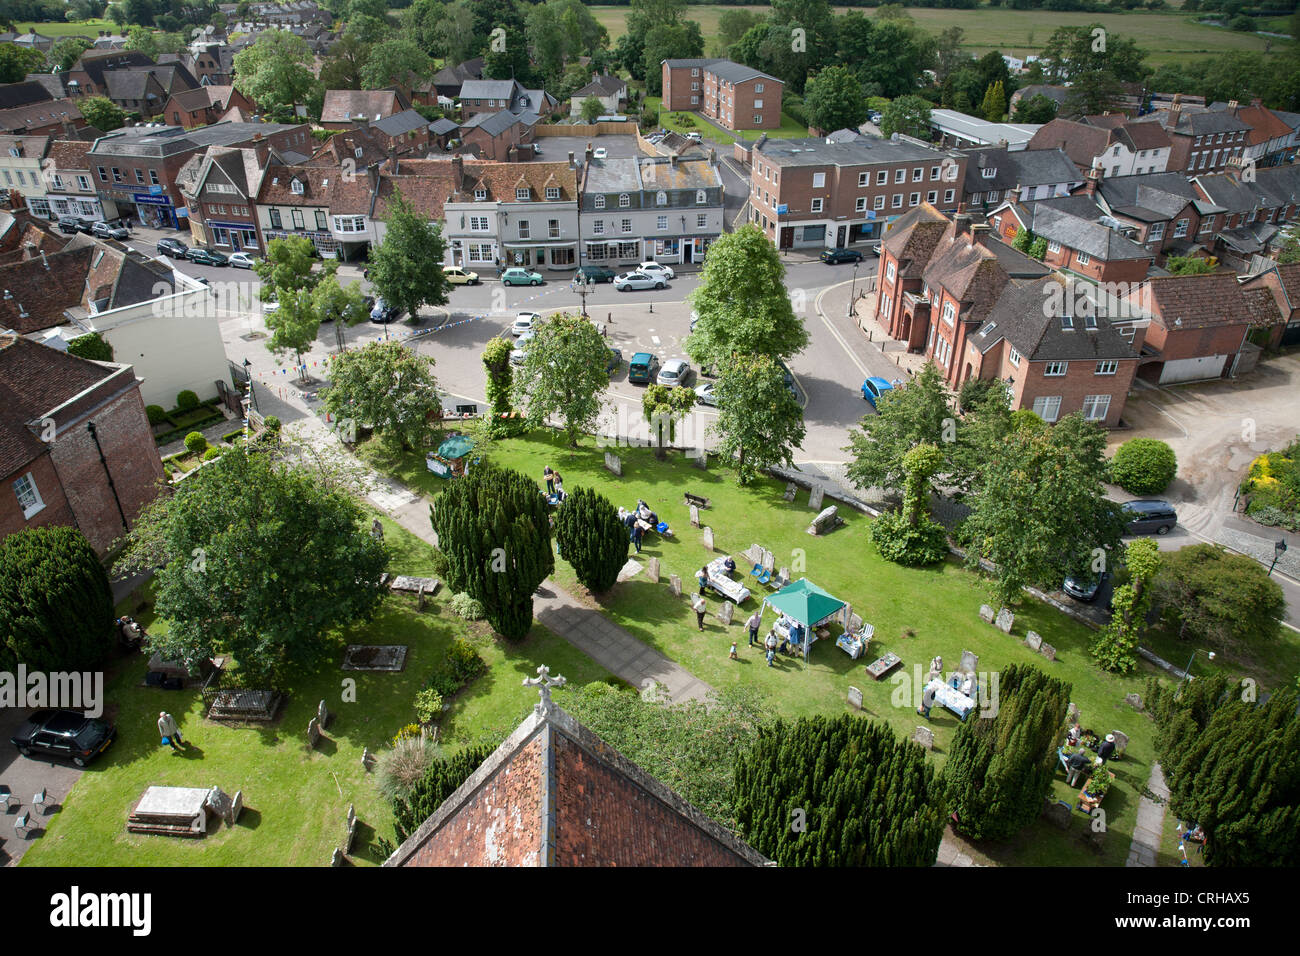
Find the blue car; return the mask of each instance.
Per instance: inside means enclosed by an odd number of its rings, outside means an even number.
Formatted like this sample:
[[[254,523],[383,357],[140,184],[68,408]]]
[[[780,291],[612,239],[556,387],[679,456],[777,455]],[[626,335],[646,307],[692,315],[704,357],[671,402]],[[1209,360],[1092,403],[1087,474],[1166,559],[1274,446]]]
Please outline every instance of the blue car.
[[[877,407],[878,400],[885,394],[893,389],[893,385],[887,380],[881,377],[875,376],[866,379],[861,386],[862,397],[872,405],[873,409]]]

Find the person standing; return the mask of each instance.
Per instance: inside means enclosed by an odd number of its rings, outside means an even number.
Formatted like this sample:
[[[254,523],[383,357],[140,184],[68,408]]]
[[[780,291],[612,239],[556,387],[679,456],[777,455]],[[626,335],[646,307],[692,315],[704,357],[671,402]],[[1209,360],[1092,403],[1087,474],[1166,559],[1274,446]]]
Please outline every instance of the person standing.
[[[184,750],[186,746],[175,720],[168,712],[162,711],[159,715],[157,726],[164,744],[168,744],[177,752]]]
[[[709,582],[709,576],[707,567],[702,567],[697,573],[697,581],[699,585],[699,594],[702,598],[706,594]]]
[[[927,685],[923,690],[920,709],[919,707],[917,712],[929,720],[930,714],[935,701],[935,691],[931,686]]]
[[[1099,746],[1097,751],[1098,757],[1102,762],[1106,762],[1113,758],[1115,750],[1115,738],[1113,734],[1108,734],[1103,743]]]
[[[1080,778],[1089,768],[1091,764],[1091,758],[1081,749],[1080,751],[1070,756],[1067,761],[1067,785],[1072,787],[1080,784]]]
[[[692,605],[697,617],[697,626],[700,631],[705,631],[704,620],[707,609],[707,605],[702,596],[698,595],[693,600]]]
[[[777,640],[774,632],[770,631],[765,640],[766,656],[767,663],[769,667],[774,666],[774,659],[777,647]]]
[[[730,646],[729,659],[734,660],[738,660],[737,646],[737,642],[733,640]]]
[[[631,540],[635,547],[636,553],[640,554],[642,545],[643,533],[639,523],[634,522],[631,531]]]
[[[551,466],[545,466],[543,474],[548,494],[554,494],[555,492],[554,473],[550,467]]]
[[[760,606],[746,622],[749,634],[749,646],[753,646],[758,643],[757,635],[761,625],[762,615],[762,609]]]

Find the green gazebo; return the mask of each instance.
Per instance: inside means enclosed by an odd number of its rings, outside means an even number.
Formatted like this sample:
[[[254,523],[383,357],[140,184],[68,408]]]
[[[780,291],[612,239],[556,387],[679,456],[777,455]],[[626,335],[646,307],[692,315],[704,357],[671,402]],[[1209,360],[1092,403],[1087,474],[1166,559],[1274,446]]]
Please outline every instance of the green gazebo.
[[[463,477],[467,469],[466,459],[474,446],[473,440],[467,435],[455,435],[443,441],[435,452],[426,456],[426,466],[428,470],[444,478]]]
[[[808,638],[816,627],[828,621],[842,611],[847,604],[804,578],[792,583],[765,600],[766,605],[805,627],[805,639],[803,643],[804,657],[806,661],[811,642]]]

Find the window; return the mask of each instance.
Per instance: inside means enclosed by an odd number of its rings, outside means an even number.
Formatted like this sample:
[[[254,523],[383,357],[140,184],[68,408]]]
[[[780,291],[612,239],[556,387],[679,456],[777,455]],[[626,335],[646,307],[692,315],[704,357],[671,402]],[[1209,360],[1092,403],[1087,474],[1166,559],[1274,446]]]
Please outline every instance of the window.
[[[304,186],[302,182],[296,178],[292,180],[290,185],[292,194],[299,195],[304,195]]]
[[[997,203],[1001,198],[1002,194],[1000,190],[989,190],[987,194],[987,201],[990,203]]]
[[[282,229],[282,220],[280,210],[272,208],[274,209],[269,210],[269,216],[270,224],[273,229]]]
[[[923,179],[924,171],[924,167],[918,167],[913,169],[912,178],[912,182],[921,182]]]
[[[634,242],[621,242],[618,244],[619,258],[625,260],[638,260],[640,257],[639,243]]]
[[[903,194],[899,193],[893,195],[891,204],[892,208],[902,208],[903,202]]]
[[[860,187],[864,187],[869,185],[869,172],[862,172],[859,173],[857,185]]]
[[[476,188],[473,193],[474,201],[485,201],[487,198],[487,190],[483,188]]]
[[[953,302],[949,301],[944,304],[942,312],[942,320],[944,324],[950,327],[954,326],[956,311],[955,306]]]
[[[1117,177],[1119,174],[1121,168],[1117,165],[1113,166],[1112,165],[1111,174],[1112,177]]]
[[[548,238],[552,239],[556,239],[560,238],[560,227],[559,220],[555,219],[550,219],[548,222]]]
[[[472,243],[467,246],[469,262],[492,262],[495,256],[494,247],[490,244],[484,244]]]
[[[1113,148],[1112,155],[1114,157],[1118,157],[1120,153],[1120,146],[1116,146]]]
[[[888,170],[880,170],[877,172],[876,183],[878,185],[883,185],[888,183]]]
[[[604,234],[605,224],[603,221],[597,220],[592,223],[593,228],[592,230],[593,234],[598,235]]]
[[[930,170],[929,180],[933,181],[937,181],[940,177],[940,166],[933,166]]]
[[[701,74],[699,68],[692,68],[691,73],[691,77],[697,77]]]
[[[1061,244],[1057,241],[1054,240],[1049,242],[1048,247],[1049,252],[1054,253],[1059,253],[1061,250]]]
[[[703,229],[707,228],[707,215],[702,213],[697,215],[696,220],[696,225],[698,229]]]
[[[1117,373],[1118,364],[1117,360],[1106,360],[1096,362],[1095,375],[1113,375]]]
[[[895,184],[906,182],[906,170],[901,168],[896,170],[894,180]]]
[[[1149,236],[1149,240],[1157,240],[1163,238],[1165,230],[1165,222],[1156,222],[1151,225]]]
[[[757,94],[764,92],[764,83],[756,83],[754,87],[754,92]]]
[[[1058,419],[1061,405],[1061,396],[1042,396],[1035,399],[1032,406],[1033,412],[1046,423],[1053,423]]]
[[[531,196],[531,192],[530,188],[525,186],[526,187],[516,187],[515,193],[516,193],[516,201],[528,201]]]
[[[887,264],[886,270],[887,280],[892,283],[894,281],[896,273],[896,263],[891,259]]]
[[[303,215],[300,209],[294,208],[291,213],[293,225],[295,229],[305,229],[305,224]]]
[[[915,192],[910,194],[909,199],[909,207],[919,205],[920,201],[920,192]]]
[[[937,202],[938,192],[933,190],[928,192],[927,191],[926,200],[928,203],[933,204]]]
[[[632,221],[629,219],[623,219],[621,222],[621,231],[625,234],[630,234],[632,231]]]
[[[601,195],[596,195],[594,198],[594,209],[601,210],[605,208],[605,196]]]
[[[355,233],[364,232],[366,228],[366,221],[364,216],[345,216],[343,217],[334,217],[334,231],[342,233]]]
[[[661,190],[656,193],[656,206],[664,206],[668,203],[666,192]]]
[[[698,105],[699,97],[694,94],[691,98],[692,105]]]
[[[470,230],[474,232],[485,232],[489,230],[489,221],[487,216],[471,216],[469,220],[470,224]]]
[[[1189,220],[1187,219],[1180,219],[1175,224],[1175,228],[1173,234],[1173,238],[1180,238],[1186,236],[1187,233]]]
[[[524,239],[531,238],[530,233],[530,225],[528,220],[519,220],[517,224],[519,238]]]
[[[79,190],[85,191],[89,191],[90,187],[90,182],[88,176],[78,175],[77,180]]]
[[[134,173],[137,184],[143,184],[144,180],[143,171],[138,168],[134,170]]]
[[[121,172],[117,167],[113,167],[111,170],[113,177],[113,181],[116,183],[123,183],[123,178]]]
[[[1111,397],[1108,393],[1107,395],[1091,395],[1085,397],[1082,410],[1085,419],[1091,421],[1100,421],[1105,419],[1108,414]]]
[[[763,99],[755,99],[753,103],[753,109],[763,109]]]
[[[1067,375],[1068,366],[1068,362],[1060,361],[1055,362],[1050,362],[1046,363],[1044,371],[1044,376],[1049,377],[1055,377]]]
[[[954,190],[950,189],[945,191],[944,198],[945,204],[953,202],[954,196]]]
[[[855,210],[857,212],[864,212],[866,209],[866,205],[867,197],[859,197],[856,199]]]
[[[885,207],[885,195],[876,195],[873,200],[873,209],[878,210],[883,210]]]
[[[149,171],[150,183],[153,185],[160,185],[160,181],[156,170],[150,169]]]
[[[1090,263],[1090,255],[1085,252],[1077,251],[1076,258],[1079,265],[1086,265]]]
[[[825,173],[823,172],[813,173],[813,180],[812,184],[813,188],[818,189],[825,187]]]
[[[1209,232],[1213,229],[1214,222],[1214,218],[1212,215],[1201,222],[1199,233],[1203,234]]]
[[[815,198],[811,200],[811,212],[815,213],[819,213],[823,211],[823,198]]]
[[[326,213],[322,210],[318,209],[315,212],[316,226],[319,231],[328,231],[328,226]]]
[[[1009,352],[1008,357],[1012,366],[1019,368],[1021,361],[1021,354],[1013,347],[1009,346]]]
[[[619,195],[619,208],[628,208],[630,205],[630,197],[627,193]]]
[[[29,519],[45,507],[31,473],[29,472],[15,481],[12,486],[25,519]]]
[[[561,199],[561,191],[559,187],[551,187],[547,186],[545,190],[545,196],[548,201],[553,201]]]
[[[692,91],[698,91],[701,85],[697,82],[693,82],[691,86]]]
[[[707,195],[705,190],[702,189],[697,191],[696,196],[696,201],[697,205],[707,204]]]

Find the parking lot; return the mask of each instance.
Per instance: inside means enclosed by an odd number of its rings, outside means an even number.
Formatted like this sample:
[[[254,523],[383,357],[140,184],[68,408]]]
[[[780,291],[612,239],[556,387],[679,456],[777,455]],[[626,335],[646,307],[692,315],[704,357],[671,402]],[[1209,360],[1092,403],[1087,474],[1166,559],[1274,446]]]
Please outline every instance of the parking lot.
[[[534,140],[534,144],[541,147],[540,161],[557,162],[567,161],[569,151],[573,151],[576,160],[582,160],[588,145],[606,148],[608,158],[618,159],[633,158],[643,155],[638,147],[636,137],[632,135],[622,135],[606,134],[594,137],[560,136],[539,136]]]

